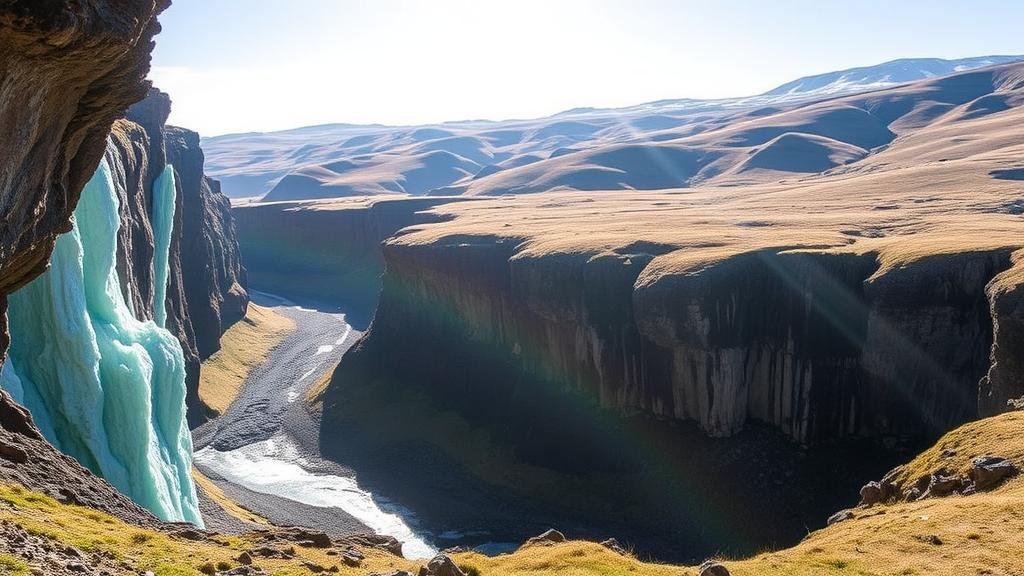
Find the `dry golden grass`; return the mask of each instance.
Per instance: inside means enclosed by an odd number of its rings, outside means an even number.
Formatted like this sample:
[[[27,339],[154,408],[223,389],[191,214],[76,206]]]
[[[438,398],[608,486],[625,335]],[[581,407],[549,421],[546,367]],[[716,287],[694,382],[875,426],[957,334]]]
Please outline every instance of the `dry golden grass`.
[[[217,485],[204,475],[197,469],[193,466],[192,475],[198,487],[212,500],[226,512],[237,519],[254,524],[265,525],[270,525],[269,521],[259,515],[244,508],[228,497]]]
[[[855,517],[811,534],[805,541],[790,549],[760,555],[752,559],[727,564],[735,575],[773,574],[938,575],[959,576],[977,574],[1024,574],[1024,481],[1018,476],[992,492],[887,505],[855,510]],[[966,472],[973,457],[992,454],[1012,459],[1020,466],[1024,466],[1024,412],[1014,412],[969,423],[947,434],[932,447],[907,464],[900,480],[910,482],[941,467],[958,472]],[[955,455],[943,457],[942,451],[955,450]]]
[[[217,536],[210,540],[195,541],[170,537],[163,533],[131,526],[118,519],[89,508],[61,504],[49,497],[26,490],[19,486],[0,485],[0,520],[18,524],[30,533],[50,538],[88,553],[110,554],[139,574],[149,570],[158,576],[201,576],[200,567],[208,564],[234,567],[240,565],[235,559],[241,552],[254,546],[253,536]],[[415,570],[416,564],[377,549],[362,549],[367,558],[359,568],[348,567],[340,563],[338,556],[327,556],[326,550],[295,546],[296,558],[285,560],[256,559],[256,564],[271,574],[282,576],[305,576],[313,573],[301,563],[306,559],[324,567],[338,566],[338,573],[362,576],[371,571],[388,572],[398,569]],[[0,570],[9,565],[16,568],[25,566],[14,559],[0,555]]]
[[[221,349],[203,362],[200,375],[199,395],[202,402],[218,414],[223,413],[236,397],[252,369],[264,361],[269,353],[281,340],[295,329],[294,321],[267,308],[250,303],[245,317],[229,329],[221,338]]]
[[[322,401],[322,396],[330,383],[337,366],[336,364],[334,366],[325,371],[313,384],[306,393],[307,402],[312,405],[319,405]]]

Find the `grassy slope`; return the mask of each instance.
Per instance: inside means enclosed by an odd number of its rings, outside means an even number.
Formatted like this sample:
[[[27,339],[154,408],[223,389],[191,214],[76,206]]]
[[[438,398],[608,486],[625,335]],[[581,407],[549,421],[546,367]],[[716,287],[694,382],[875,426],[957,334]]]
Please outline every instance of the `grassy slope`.
[[[223,413],[234,399],[251,370],[265,360],[267,355],[281,340],[295,329],[294,321],[276,313],[270,309],[250,303],[245,317],[229,329],[221,338],[221,349],[203,362],[200,379],[199,394],[201,401],[218,414]]]
[[[735,575],[921,575],[1024,574],[1024,483],[1024,477],[1018,476],[992,492],[872,507],[855,511],[855,517],[811,534],[794,548],[761,554],[749,559],[724,562]],[[11,486],[0,486],[0,520],[15,522],[31,532],[41,534],[88,551],[108,551],[138,570],[152,570],[159,576],[199,574],[198,568],[207,562],[235,564],[232,559],[251,544],[246,537],[223,537],[197,542],[175,539],[160,533],[139,529],[90,509],[59,504],[52,499]],[[593,543],[575,541],[557,545],[527,547],[515,553],[491,558],[472,553],[454,555],[456,562],[482,576],[557,576],[696,575],[696,569],[645,563],[628,556],[622,556]],[[908,480],[942,467],[963,470],[973,457],[986,454],[1003,455],[1024,466],[1024,412],[1015,412],[970,423],[946,435],[932,448],[923,453],[906,466]],[[325,556],[323,551],[298,548],[300,556],[293,560],[261,561],[261,565],[276,574],[308,574],[299,561],[306,558],[328,567],[337,563],[337,556]],[[369,550],[367,562],[360,568],[339,567],[342,574],[358,574],[402,568],[415,572],[419,564]],[[1,556],[0,565],[21,566],[16,559]],[[955,449],[955,457],[942,457],[943,449]]]
[[[134,571],[152,571],[158,576],[199,576],[201,567],[208,564],[234,567],[240,565],[234,559],[244,550],[254,547],[257,542],[248,536],[216,536],[210,539],[196,541],[172,537],[156,531],[141,529],[89,508],[61,504],[46,496],[28,491],[18,486],[2,485],[0,489],[0,521],[12,522],[21,526],[31,534],[48,538],[88,553],[110,554]],[[297,557],[287,560],[257,559],[256,564],[272,574],[285,575],[303,575],[311,573],[301,562],[305,560],[327,567],[339,564],[339,556],[327,556],[325,550],[295,546]],[[360,569],[339,565],[339,574],[365,575],[368,571],[387,571],[411,567],[411,563],[379,550],[363,549],[366,559]],[[0,574],[7,566],[15,566],[14,573],[25,565],[7,555],[0,555]]]

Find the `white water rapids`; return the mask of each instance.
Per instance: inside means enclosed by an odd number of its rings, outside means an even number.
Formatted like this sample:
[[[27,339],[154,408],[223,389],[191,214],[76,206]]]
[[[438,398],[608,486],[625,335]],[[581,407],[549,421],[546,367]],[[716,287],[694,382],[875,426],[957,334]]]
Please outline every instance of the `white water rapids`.
[[[403,556],[411,559],[430,558],[438,551],[429,545],[404,522],[400,514],[408,515],[407,511],[402,510],[360,488],[355,478],[313,473],[304,468],[302,457],[288,439],[282,436],[275,437],[223,453],[207,446],[194,454],[196,463],[231,482],[256,492],[273,495],[316,507],[336,507],[349,514],[377,533],[394,537],[402,543]]]

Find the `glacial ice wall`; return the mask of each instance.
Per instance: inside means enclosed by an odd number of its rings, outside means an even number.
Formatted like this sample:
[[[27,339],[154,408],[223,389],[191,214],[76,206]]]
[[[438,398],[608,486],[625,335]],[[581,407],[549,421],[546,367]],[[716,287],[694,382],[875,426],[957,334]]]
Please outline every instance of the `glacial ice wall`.
[[[0,374],[0,384],[29,409],[46,438],[163,520],[183,520],[202,526],[191,470],[192,446],[186,419],[184,358],[180,343],[156,322],[136,320],[123,297],[116,268],[116,245],[120,211],[109,165],[104,159],[84,190],[75,212],[75,228],[58,238],[48,271],[9,298],[9,316],[12,341],[8,360]],[[168,166],[153,187],[156,245],[155,270],[158,318],[162,323],[168,269],[167,249],[172,228],[175,187],[172,167]]]

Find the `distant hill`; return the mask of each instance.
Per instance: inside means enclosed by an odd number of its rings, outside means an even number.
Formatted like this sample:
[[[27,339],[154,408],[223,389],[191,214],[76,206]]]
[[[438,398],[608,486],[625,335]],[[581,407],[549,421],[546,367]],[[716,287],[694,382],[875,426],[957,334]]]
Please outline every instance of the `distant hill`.
[[[802,78],[757,96],[715,100],[665,100],[618,109],[579,108],[544,118],[495,122],[475,120],[423,126],[328,124],[277,132],[228,135],[204,139],[208,172],[221,181],[224,192],[233,197],[261,197],[268,201],[394,194],[422,195],[501,194],[529,193],[552,189],[583,190],[652,189],[719,183],[743,183],[778,180],[789,174],[817,173],[858,160],[899,134],[923,125],[958,106],[972,102],[965,114],[988,114],[1007,107],[998,94],[973,102],[992,91],[992,82],[968,78],[919,98],[920,107],[907,111],[894,104],[884,113],[860,100],[838,100],[864,91],[941,77],[1019,59],[1015,56],[985,56],[955,60],[908,59]]]

